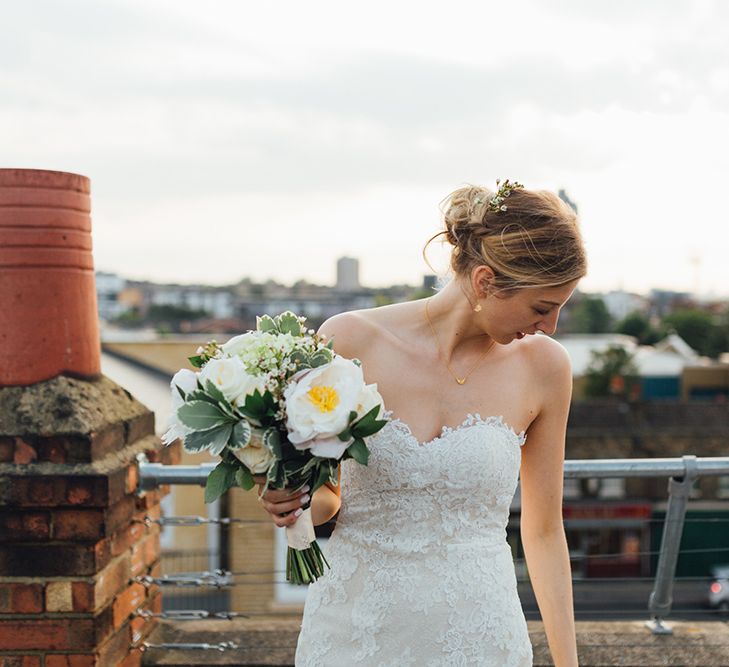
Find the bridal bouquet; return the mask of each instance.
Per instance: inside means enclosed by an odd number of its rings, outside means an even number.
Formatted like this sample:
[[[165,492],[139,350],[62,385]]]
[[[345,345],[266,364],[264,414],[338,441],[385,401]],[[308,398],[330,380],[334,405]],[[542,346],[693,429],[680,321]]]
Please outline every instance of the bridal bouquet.
[[[192,452],[208,451],[222,458],[206,480],[205,502],[209,504],[230,488],[236,486],[249,490],[256,485],[253,476],[265,473],[266,481],[261,495],[269,488],[281,489],[309,484],[311,497],[326,481],[336,486],[339,461],[351,458],[366,466],[369,455],[365,440],[384,426],[382,399],[375,384],[366,385],[359,360],[340,357],[332,349],[332,343],[304,327],[305,318],[288,311],[276,316],[257,317],[257,329],[235,337],[221,345],[212,340],[188,359],[198,372],[182,368],[171,380],[173,414],[163,440],[167,446],[181,437],[185,450]],[[323,574],[323,562],[329,566],[316,541],[309,502],[295,524],[286,528],[288,545],[286,580],[298,584],[309,584]]]

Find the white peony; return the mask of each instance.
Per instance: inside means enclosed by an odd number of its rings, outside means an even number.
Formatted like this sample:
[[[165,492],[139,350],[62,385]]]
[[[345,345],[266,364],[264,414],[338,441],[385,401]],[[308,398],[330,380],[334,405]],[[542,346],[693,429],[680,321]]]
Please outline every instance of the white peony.
[[[256,428],[252,429],[251,438],[248,444],[242,448],[232,450],[232,453],[243,463],[244,463],[253,474],[266,473],[276,458],[273,453],[263,443],[261,437],[262,431]]]
[[[312,454],[323,457],[340,458],[351,442],[343,442],[336,436],[348,426],[350,411],[356,411],[364,385],[364,381],[361,368],[351,361],[335,354],[333,361],[328,364],[296,374],[284,392],[287,416],[288,437],[292,444],[299,450],[311,449]]]
[[[212,359],[205,365],[200,374],[200,380],[204,387],[208,379],[222,392],[226,399],[237,405],[243,404],[246,396],[253,393],[257,388],[262,394],[265,388],[265,376],[255,376],[248,374],[242,361],[237,357],[218,359]]]
[[[176,387],[180,387],[186,395],[187,394],[197,389],[197,380],[199,374],[187,369],[180,369],[173,377],[170,383],[172,406],[172,412],[169,418],[166,431],[162,437],[162,442],[167,446],[179,438],[183,438],[188,434],[192,431],[180,421],[177,415],[177,410],[185,403]]]
[[[375,415],[377,419],[381,419],[383,415],[383,400],[377,389],[377,383],[372,383],[374,384],[365,385],[360,393],[356,410],[359,418],[363,416],[371,410],[377,405],[381,407]]]
[[[351,438],[347,441],[342,441],[337,437],[331,438],[318,438],[313,441],[310,448],[313,455],[328,458],[341,458],[344,452],[355,439]],[[357,400],[357,405],[355,410],[359,419],[377,405],[381,406],[376,415],[377,420],[381,418],[383,414],[383,400],[377,389],[377,384],[364,385]]]

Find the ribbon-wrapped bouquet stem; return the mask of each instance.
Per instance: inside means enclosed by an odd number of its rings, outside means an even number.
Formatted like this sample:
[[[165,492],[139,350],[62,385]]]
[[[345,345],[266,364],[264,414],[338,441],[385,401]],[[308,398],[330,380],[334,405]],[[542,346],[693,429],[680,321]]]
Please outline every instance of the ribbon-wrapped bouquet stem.
[[[188,360],[198,371],[182,368],[171,381],[173,413],[162,442],[168,445],[181,437],[186,450],[192,452],[209,451],[222,459],[208,477],[205,488],[205,503],[212,502],[235,485],[250,491],[255,485],[253,475],[266,474],[263,490],[310,486],[310,495],[327,482],[338,485],[337,471],[340,461],[350,458],[365,466],[369,460],[366,439],[385,426],[383,402],[375,384],[365,384],[360,362],[337,355],[328,341],[304,326],[305,319],[287,311],[279,315],[257,317],[257,328],[235,337],[221,345],[212,340]],[[288,546],[286,580],[298,584],[310,584],[323,574],[326,561],[316,541],[309,502],[295,524],[286,527]]]

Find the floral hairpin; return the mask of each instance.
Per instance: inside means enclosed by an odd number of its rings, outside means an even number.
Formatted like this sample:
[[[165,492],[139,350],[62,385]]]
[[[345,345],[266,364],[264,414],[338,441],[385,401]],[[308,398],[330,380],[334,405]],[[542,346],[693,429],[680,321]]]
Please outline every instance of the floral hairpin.
[[[524,187],[523,185],[515,181],[511,183],[507,178],[502,185],[500,179],[496,179],[497,191],[488,201],[488,210],[496,213],[506,211],[507,207],[504,203],[505,199],[509,197],[513,190]],[[478,204],[482,203],[482,198],[478,198],[474,201]]]

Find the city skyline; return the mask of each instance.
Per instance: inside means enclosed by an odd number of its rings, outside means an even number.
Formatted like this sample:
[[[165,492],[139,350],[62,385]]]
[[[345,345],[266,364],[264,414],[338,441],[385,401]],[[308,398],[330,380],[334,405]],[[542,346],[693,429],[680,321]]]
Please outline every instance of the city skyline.
[[[268,283],[273,283],[288,289],[299,283],[304,283],[313,287],[318,287],[336,290],[337,286],[336,278],[330,282],[320,282],[310,281],[304,278],[288,282],[272,277],[261,280],[257,280],[250,276],[242,276],[238,279],[231,282],[213,283],[206,282],[160,281],[126,275],[122,272],[105,271],[97,268],[95,272],[97,277],[101,275],[120,279],[125,282],[155,285],[161,287],[178,287],[182,289],[198,287],[209,289],[222,289],[231,288],[245,282],[260,285]],[[620,289],[597,291],[587,290],[578,285],[577,292],[587,295],[604,296],[615,294],[632,295],[648,299],[660,294],[673,294],[703,301],[723,301],[724,297],[715,298],[710,295],[697,295],[690,291],[664,289],[659,287],[652,287],[644,292]],[[379,285],[366,284],[360,281],[359,286],[351,291],[384,289],[396,287],[406,287],[417,289],[423,286],[425,280],[434,275],[436,289],[440,281],[441,286],[451,279],[451,275],[442,277],[435,274],[424,273],[417,282],[391,283]]]
[[[190,1],[111,0],[102,5],[76,0],[61,5],[42,0],[8,6],[0,34],[4,97],[0,113],[4,166],[64,170],[88,175],[92,182],[94,257],[98,269],[156,281],[232,283],[247,275],[259,281],[332,283],[337,256],[359,257],[363,285],[416,284],[430,269],[419,254],[426,240],[440,230],[439,202],[465,182],[493,187],[497,178],[510,178],[536,189],[565,190],[578,207],[590,265],[583,291],[625,290],[644,293],[656,288],[729,298],[728,231],[722,192],[729,179],[729,5],[715,1],[594,4],[568,0],[529,1],[516,6],[454,0],[448,11],[459,29],[445,29],[442,8],[422,5],[415,16],[407,7],[375,0],[362,12],[329,0],[253,5],[222,1],[213,13]],[[448,252],[435,242],[428,253],[437,274],[445,272]]]

